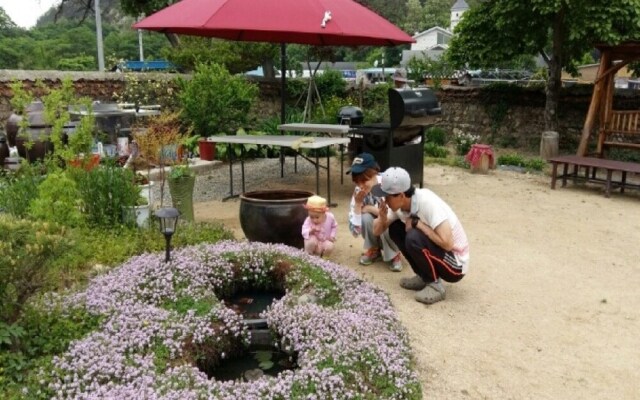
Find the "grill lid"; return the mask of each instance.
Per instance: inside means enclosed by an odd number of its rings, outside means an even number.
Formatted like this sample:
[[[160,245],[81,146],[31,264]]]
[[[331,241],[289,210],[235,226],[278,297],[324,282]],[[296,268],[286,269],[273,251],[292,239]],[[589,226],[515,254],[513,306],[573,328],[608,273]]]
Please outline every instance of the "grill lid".
[[[348,105],[350,106],[345,106],[340,108],[338,112],[337,117],[338,123],[342,124],[355,125],[359,125],[363,122],[364,116],[362,111],[359,107]]]
[[[434,116],[441,114],[441,110],[438,100],[433,91],[427,88],[419,89],[405,89],[403,90],[389,89],[388,93],[388,97],[390,113],[390,128],[394,129],[401,126],[420,126],[433,124],[434,120]]]

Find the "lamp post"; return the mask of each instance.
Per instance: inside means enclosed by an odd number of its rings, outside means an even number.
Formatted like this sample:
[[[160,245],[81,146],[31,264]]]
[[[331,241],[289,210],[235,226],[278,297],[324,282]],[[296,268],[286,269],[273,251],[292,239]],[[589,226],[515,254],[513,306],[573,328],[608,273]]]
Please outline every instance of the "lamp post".
[[[168,207],[164,207],[156,211],[154,215],[158,218],[159,222],[160,232],[164,235],[166,242],[166,249],[165,262],[170,262],[170,244],[172,235],[175,233],[177,225],[179,215],[179,211],[175,208]]]

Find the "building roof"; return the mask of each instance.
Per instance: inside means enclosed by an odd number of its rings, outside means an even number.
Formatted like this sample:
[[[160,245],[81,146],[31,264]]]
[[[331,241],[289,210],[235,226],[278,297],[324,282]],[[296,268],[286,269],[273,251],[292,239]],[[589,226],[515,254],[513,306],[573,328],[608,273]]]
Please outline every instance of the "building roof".
[[[431,28],[413,35],[413,38],[417,40],[419,37],[426,36],[435,31],[439,31],[449,36],[450,37],[454,36],[453,35],[450,31],[444,28],[437,26]]]
[[[469,9],[469,5],[464,1],[466,0],[457,0],[451,8],[451,11],[458,11],[467,10]]]

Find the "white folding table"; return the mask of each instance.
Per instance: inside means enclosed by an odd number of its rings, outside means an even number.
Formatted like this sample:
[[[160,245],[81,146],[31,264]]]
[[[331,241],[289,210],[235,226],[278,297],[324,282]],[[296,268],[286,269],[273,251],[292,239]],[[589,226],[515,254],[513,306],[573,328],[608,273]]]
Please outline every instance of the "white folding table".
[[[316,151],[315,161],[301,154],[298,149],[319,149],[334,145],[339,145],[342,149],[344,145],[349,143],[349,139],[340,137],[325,137],[303,136],[279,135],[240,135],[236,136],[215,136],[208,139],[217,143],[226,143],[229,147],[230,194],[227,198],[235,197],[238,195],[233,193],[233,171],[232,166],[234,153],[231,148],[231,144],[249,144],[273,146],[284,147],[293,149],[299,155],[314,165],[316,172],[316,192],[320,195],[320,168],[326,169],[327,173],[327,199],[329,204],[332,204],[331,199],[330,166],[330,156],[328,151],[326,158],[326,166],[320,164],[319,156]],[[241,156],[242,191],[245,191],[244,157]],[[281,151],[281,177],[284,176],[284,159]],[[297,173],[297,164],[295,170]]]

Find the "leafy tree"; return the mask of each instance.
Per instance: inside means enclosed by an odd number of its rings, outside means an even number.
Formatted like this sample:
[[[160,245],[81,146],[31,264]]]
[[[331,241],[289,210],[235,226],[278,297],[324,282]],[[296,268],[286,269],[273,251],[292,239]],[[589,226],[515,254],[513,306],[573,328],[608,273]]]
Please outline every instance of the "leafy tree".
[[[424,7],[424,28],[427,29],[437,26],[448,29],[450,24],[450,11],[452,4],[451,0],[426,0]]]
[[[6,13],[7,12],[3,9],[5,8],[0,7],[0,31],[4,31],[9,29],[16,28],[17,26]]]
[[[407,0],[406,5],[407,13],[406,18],[402,26],[405,31],[412,35],[416,33],[421,31],[425,26],[425,13],[422,6],[420,0]]]
[[[450,44],[447,57],[457,65],[462,67],[466,62],[472,67],[492,67],[499,63],[524,55],[540,54],[548,65],[545,116],[545,129],[557,130],[557,112],[562,68],[575,72],[575,62],[597,42],[617,43],[623,40],[640,37],[640,0],[583,0],[579,1],[559,0],[534,0],[527,2],[507,0],[495,0],[488,2],[482,2],[468,11],[456,29],[457,34]]]

